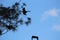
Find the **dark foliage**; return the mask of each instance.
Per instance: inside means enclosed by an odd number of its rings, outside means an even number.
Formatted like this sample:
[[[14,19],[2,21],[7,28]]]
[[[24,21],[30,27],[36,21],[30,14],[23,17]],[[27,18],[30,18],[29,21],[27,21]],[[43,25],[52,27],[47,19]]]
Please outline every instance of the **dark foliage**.
[[[31,23],[31,18],[30,18],[26,16],[26,17],[28,21],[25,22],[24,21],[23,19],[19,19],[20,15],[23,14],[23,15],[27,15],[27,12],[30,12],[30,11],[26,11],[26,8],[24,7],[22,8],[22,10],[21,9],[19,9],[19,3],[17,2],[14,5],[12,5],[12,7],[4,7],[4,6],[0,6],[0,35],[7,33],[8,31],[12,30],[12,31],[15,31],[18,26],[18,23],[20,23],[21,26],[24,22],[27,26],[29,23]],[[23,6],[26,6],[26,4],[25,3],[23,3]],[[5,30],[7,30],[7,32],[4,32]],[[20,5],[21,6],[21,5]],[[19,20],[18,19],[19,19]]]

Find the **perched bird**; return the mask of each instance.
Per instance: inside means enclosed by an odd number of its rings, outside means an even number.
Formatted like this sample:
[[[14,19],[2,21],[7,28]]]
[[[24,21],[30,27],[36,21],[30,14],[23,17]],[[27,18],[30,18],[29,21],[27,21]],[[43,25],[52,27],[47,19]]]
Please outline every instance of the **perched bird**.
[[[22,10],[22,12],[25,16],[27,12],[31,12],[30,11],[26,11],[25,6]]]

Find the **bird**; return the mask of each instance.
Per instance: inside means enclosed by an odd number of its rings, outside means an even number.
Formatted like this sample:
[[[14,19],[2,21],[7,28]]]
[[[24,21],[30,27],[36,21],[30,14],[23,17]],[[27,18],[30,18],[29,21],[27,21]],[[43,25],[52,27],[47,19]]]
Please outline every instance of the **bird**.
[[[25,6],[22,10],[22,12],[25,16],[27,12],[31,12],[30,11],[26,11]]]

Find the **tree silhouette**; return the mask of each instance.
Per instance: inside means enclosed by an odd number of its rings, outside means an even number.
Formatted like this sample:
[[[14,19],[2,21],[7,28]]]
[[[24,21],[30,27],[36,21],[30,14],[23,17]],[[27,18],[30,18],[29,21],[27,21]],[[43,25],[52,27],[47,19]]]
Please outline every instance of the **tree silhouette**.
[[[30,12],[30,11],[26,11],[26,9],[25,6],[27,5],[25,3],[22,3],[23,5],[20,5],[22,7],[22,9],[19,8],[19,2],[17,2],[13,5],[11,7],[5,7],[3,5],[0,5],[0,35],[2,35],[8,32],[8,31],[12,30],[12,31],[15,31],[18,26],[18,24],[22,25],[22,24],[25,24],[28,25],[29,23],[31,23],[31,18],[30,17],[27,17],[27,12]],[[20,17],[21,15],[24,16],[25,18],[27,18],[28,21],[24,21],[22,17]],[[26,15],[24,16],[24,15]],[[23,14],[23,15],[22,15]],[[26,16],[26,17],[25,16]],[[5,31],[5,32],[4,32]]]

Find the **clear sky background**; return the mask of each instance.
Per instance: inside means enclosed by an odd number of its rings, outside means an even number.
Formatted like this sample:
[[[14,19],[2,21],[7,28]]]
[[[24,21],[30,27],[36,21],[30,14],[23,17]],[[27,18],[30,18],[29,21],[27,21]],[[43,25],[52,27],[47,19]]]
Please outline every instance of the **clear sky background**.
[[[7,33],[1,36],[0,35],[0,40],[31,40],[31,38],[34,34],[35,35],[39,37],[39,40],[60,40],[60,0],[22,0],[23,3],[24,1],[27,5],[26,9],[27,7],[27,11],[28,10],[32,11],[28,14],[32,19],[32,23],[28,26],[24,25],[19,26],[18,30],[15,32],[10,31]],[[6,6],[10,6],[16,2],[16,1],[20,1],[18,0],[0,0],[0,3],[3,3],[5,7]]]

